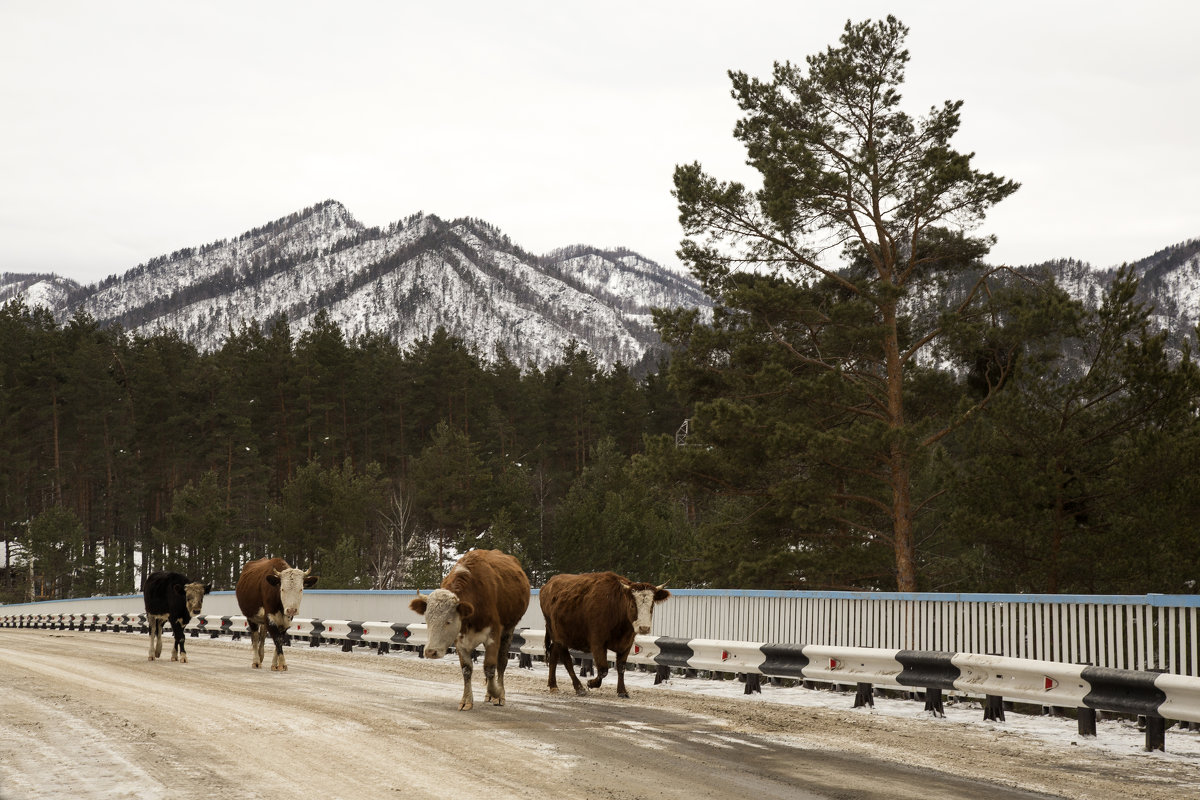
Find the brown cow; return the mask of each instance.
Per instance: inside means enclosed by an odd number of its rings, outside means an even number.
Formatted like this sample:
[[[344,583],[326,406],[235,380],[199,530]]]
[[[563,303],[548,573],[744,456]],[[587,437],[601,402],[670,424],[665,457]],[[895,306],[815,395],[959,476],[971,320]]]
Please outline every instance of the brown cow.
[[[458,653],[464,684],[459,710],[470,710],[474,706],[471,683],[473,650],[482,643],[485,647],[484,670],[487,686],[486,700],[498,706],[505,705],[504,674],[514,629],[527,609],[531,594],[529,581],[517,558],[497,550],[472,550],[462,556],[437,589],[427,596],[418,595],[410,602],[410,608],[425,617],[429,637],[423,652],[423,658],[441,658],[452,645]]]
[[[248,563],[244,567],[236,587],[236,596],[239,607],[249,623],[253,655],[252,667],[259,668],[264,658],[264,646],[266,634],[270,634],[276,649],[271,670],[286,671],[287,667],[283,651],[284,635],[298,611],[303,589],[315,585],[319,577],[310,575],[311,568],[307,571],[290,567],[283,558],[262,558]]]
[[[552,577],[540,590],[539,602],[545,619],[545,646],[549,670],[548,687],[557,691],[556,669],[559,659],[563,662],[577,695],[587,694],[575,672],[569,649],[591,652],[597,672],[596,677],[588,681],[588,688],[599,688],[608,671],[607,650],[616,653],[617,691],[618,697],[628,697],[624,681],[626,663],[636,635],[650,634],[654,606],[671,596],[664,585],[657,586],[647,583],[634,583],[612,571],[577,575],[562,574]]]

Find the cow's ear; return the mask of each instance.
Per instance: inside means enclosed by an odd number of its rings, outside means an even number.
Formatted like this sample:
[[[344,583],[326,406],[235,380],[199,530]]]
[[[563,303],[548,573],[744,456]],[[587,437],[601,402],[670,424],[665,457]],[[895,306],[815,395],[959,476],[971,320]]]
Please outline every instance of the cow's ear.
[[[664,588],[656,588],[653,598],[654,602],[657,603],[663,602],[671,596],[670,591]]]
[[[474,612],[474,607],[469,601],[460,601],[458,605],[458,611],[461,618],[470,618]]]
[[[183,595],[185,592],[184,586],[181,584],[175,583],[177,584],[173,584],[173,589],[176,594]]]
[[[311,575],[305,577],[303,582],[304,588],[310,588],[316,584],[319,576]]]
[[[206,583],[203,588],[203,594],[207,594],[211,593],[212,587],[212,583]]]
[[[270,574],[266,576],[266,581],[271,585],[277,587],[281,585],[281,581],[279,576]]]
[[[426,612],[427,604],[425,597],[418,596],[411,601],[409,605],[410,609],[423,616]]]

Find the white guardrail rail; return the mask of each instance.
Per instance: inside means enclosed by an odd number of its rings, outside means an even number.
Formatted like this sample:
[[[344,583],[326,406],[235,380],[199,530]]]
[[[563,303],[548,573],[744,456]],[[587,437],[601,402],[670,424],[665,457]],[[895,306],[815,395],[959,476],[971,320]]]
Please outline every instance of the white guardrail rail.
[[[872,686],[904,690],[924,689],[927,709],[941,716],[941,691],[986,698],[986,719],[1003,719],[1002,701],[1020,701],[1044,707],[1077,709],[1080,734],[1095,734],[1095,711],[1134,715],[1146,720],[1146,750],[1163,749],[1166,720],[1200,724],[1200,678],[1162,672],[1130,670],[981,654],[678,638],[639,635],[627,661],[632,664],[658,667],[660,679],[676,669],[747,675],[747,693],[758,687],[758,677],[790,679],[859,687],[855,705],[873,704]],[[422,648],[427,641],[426,624],[295,618],[288,631],[291,637],[308,641],[310,646],[339,643],[345,651],[357,644],[374,646],[382,653],[393,647]],[[95,631],[146,632],[144,613],[77,613],[0,615],[0,628],[33,628]],[[231,635],[238,639],[249,630],[245,616],[199,615],[186,626],[194,637]],[[515,633],[510,655],[545,656],[544,631],[526,628]],[[591,654],[573,652],[588,668]]]

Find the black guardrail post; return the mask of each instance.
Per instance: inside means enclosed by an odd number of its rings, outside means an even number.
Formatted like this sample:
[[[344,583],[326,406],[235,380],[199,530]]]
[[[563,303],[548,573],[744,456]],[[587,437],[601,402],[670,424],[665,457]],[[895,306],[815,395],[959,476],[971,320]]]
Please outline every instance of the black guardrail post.
[[[1094,709],[1088,708],[1079,708],[1077,711],[1077,719],[1078,735],[1085,737],[1095,737],[1097,734],[1097,713]]]
[[[924,710],[939,718],[944,718],[945,715],[942,694],[942,689],[934,687],[926,689],[924,701]]]
[[[343,641],[342,652],[351,652],[356,642],[362,642],[363,623],[359,622],[349,621],[348,624],[349,629],[348,638]]]
[[[868,706],[874,708],[873,687],[871,683],[859,682],[857,685],[856,695],[853,707],[858,708]]]
[[[895,657],[902,666],[902,670],[897,677],[897,681],[900,685],[924,688],[924,710],[940,718],[945,718],[942,691],[955,689],[955,682],[961,677],[961,671],[952,661],[954,654],[949,652],[900,650]]]
[[[1005,721],[1005,714],[1002,696],[992,695],[986,695],[984,706],[984,721]]]
[[[744,694],[748,695],[754,693],[761,693],[761,688],[760,675],[757,673],[746,673],[744,675],[745,685]]]
[[[514,630],[510,644],[510,653],[515,653],[517,656],[517,668],[532,669],[533,665],[532,660],[532,655],[527,653],[521,652],[521,648],[527,643],[522,633],[524,629]]]

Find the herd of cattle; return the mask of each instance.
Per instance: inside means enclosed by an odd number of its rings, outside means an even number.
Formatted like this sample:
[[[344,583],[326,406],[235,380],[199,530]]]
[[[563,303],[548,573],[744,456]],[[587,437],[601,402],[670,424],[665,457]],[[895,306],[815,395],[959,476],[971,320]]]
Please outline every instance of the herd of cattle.
[[[460,711],[473,708],[472,687],[473,653],[481,644],[484,648],[485,701],[499,706],[505,704],[504,673],[515,628],[527,610],[531,595],[530,583],[517,558],[497,550],[472,550],[461,557],[437,589],[427,595],[416,594],[409,607],[425,617],[428,639],[423,651],[424,658],[442,658],[452,646],[458,654],[464,685]],[[588,693],[574,671],[571,649],[590,652],[597,672],[586,686],[599,689],[608,671],[607,650],[616,653],[617,695],[628,698],[623,675],[636,634],[649,634],[654,606],[671,596],[665,585],[633,582],[612,572],[554,576],[540,589],[539,598],[545,622],[545,644],[550,690],[557,690],[556,667],[561,660],[578,695]],[[263,558],[246,564],[236,586],[236,601],[250,628],[254,669],[262,666],[266,634],[270,635],[275,646],[272,670],[287,670],[283,649],[285,634],[299,610],[303,589],[312,587],[319,579],[308,570],[293,568],[282,558]],[[211,591],[211,584],[195,582],[176,572],[156,572],[148,577],[143,588],[150,638],[149,660],[160,657],[164,624],[170,622],[175,641],[172,659],[187,662],[184,629],[193,616],[201,614],[203,596]]]

